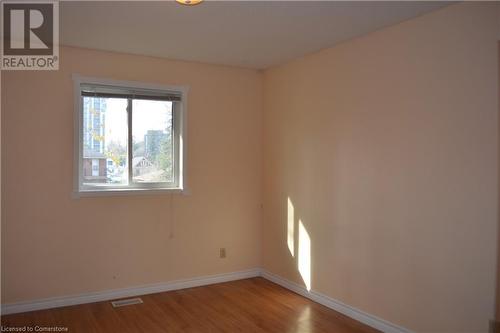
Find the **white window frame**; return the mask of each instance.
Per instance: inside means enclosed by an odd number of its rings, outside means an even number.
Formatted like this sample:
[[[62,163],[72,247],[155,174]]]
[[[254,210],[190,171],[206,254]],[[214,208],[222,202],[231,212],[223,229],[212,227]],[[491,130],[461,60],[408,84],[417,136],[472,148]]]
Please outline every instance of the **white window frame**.
[[[187,98],[189,87],[185,86],[172,86],[152,84],[133,81],[122,81],[92,77],[87,77],[77,74],[73,74],[74,102],[74,185],[73,196],[77,198],[84,196],[134,195],[141,194],[153,194],[178,193],[187,194],[187,176],[186,172],[187,160]],[[181,101],[173,103],[174,127],[174,150],[177,158],[174,157],[177,176],[173,183],[166,187],[165,183],[134,183],[126,185],[83,185],[83,106],[81,94],[82,85],[90,85],[109,86],[113,88],[136,89],[162,91],[169,93],[173,93],[180,95]],[[128,138],[129,142],[129,149],[131,149],[131,133],[129,128]],[[129,125],[131,120],[129,116]]]

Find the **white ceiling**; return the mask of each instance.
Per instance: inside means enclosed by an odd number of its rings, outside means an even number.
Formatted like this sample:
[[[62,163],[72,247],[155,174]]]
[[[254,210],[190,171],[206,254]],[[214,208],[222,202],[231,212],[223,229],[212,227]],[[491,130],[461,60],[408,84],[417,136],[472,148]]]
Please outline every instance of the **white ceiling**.
[[[192,7],[179,5],[171,0],[150,2],[139,1],[91,2],[78,2],[68,1],[60,2],[61,43],[65,45],[201,62],[261,69],[276,65],[318,50],[332,46],[340,42],[437,9],[449,4],[445,2],[410,2],[406,1],[388,2],[280,1],[208,1]]]

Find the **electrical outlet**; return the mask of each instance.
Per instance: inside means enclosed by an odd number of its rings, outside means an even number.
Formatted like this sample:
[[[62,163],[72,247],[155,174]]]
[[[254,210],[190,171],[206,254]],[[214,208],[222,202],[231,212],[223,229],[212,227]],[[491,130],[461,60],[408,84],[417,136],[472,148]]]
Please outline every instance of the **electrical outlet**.
[[[220,258],[226,258],[226,248],[220,248]]]

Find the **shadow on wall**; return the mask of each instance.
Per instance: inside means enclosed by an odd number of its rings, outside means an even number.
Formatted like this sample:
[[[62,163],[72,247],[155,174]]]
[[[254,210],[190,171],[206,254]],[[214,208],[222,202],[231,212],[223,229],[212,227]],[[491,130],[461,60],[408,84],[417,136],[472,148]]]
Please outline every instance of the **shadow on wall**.
[[[288,197],[287,216],[287,240],[288,248],[292,257],[295,258],[294,263],[295,263],[307,290],[311,291],[311,240],[308,232],[301,219],[296,218],[295,209],[290,197]]]

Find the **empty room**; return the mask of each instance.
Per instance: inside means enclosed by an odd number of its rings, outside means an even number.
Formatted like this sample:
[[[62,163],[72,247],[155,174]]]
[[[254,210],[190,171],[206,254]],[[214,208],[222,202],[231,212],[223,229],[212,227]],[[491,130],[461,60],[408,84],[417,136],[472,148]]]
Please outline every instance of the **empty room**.
[[[500,333],[499,217],[500,163],[500,1],[242,1],[188,0],[138,1],[1,1],[1,127],[1,332],[164,333]]]

